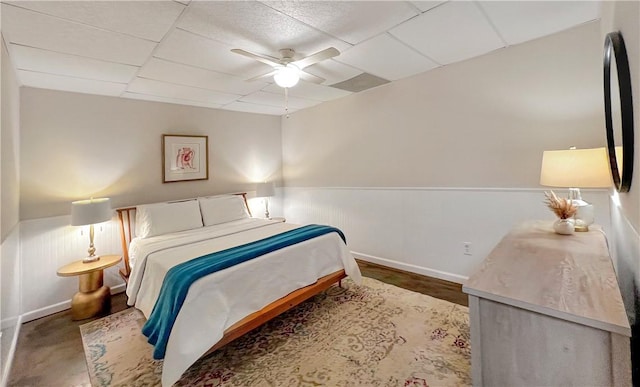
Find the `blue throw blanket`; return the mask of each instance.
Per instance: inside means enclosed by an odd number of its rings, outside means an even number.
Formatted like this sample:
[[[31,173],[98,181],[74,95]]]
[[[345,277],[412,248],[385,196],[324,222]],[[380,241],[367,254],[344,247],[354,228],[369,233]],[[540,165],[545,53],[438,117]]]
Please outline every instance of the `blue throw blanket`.
[[[205,276],[285,247],[332,232],[337,232],[346,244],[345,237],[341,230],[330,226],[314,225],[308,225],[260,240],[193,259],[175,266],[168,271],[165,277],[157,300],[151,314],[142,329],[143,334],[148,337],[148,342],[155,346],[153,356],[155,360],[164,358],[170,333],[190,287],[192,283]]]

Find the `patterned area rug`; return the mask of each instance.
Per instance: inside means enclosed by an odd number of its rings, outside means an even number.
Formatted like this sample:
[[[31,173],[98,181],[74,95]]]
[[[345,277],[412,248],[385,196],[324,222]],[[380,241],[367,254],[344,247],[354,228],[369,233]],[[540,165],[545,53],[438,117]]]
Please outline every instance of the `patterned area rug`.
[[[363,286],[358,286],[349,280],[342,282],[345,288],[333,287],[195,363],[182,377],[177,386],[442,386],[471,385],[468,308],[410,291],[364,277]],[[140,332],[145,319],[139,310],[131,308],[80,327],[92,386],[159,386],[162,362],[151,359],[152,348]]]

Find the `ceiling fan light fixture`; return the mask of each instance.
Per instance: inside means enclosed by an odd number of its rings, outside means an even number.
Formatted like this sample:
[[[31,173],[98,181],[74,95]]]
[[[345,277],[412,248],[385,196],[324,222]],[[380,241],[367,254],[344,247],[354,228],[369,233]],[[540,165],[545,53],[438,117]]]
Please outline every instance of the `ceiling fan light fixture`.
[[[278,68],[273,78],[276,84],[281,87],[285,88],[289,88],[295,86],[298,82],[300,78],[300,70],[296,66],[291,64],[286,65]]]

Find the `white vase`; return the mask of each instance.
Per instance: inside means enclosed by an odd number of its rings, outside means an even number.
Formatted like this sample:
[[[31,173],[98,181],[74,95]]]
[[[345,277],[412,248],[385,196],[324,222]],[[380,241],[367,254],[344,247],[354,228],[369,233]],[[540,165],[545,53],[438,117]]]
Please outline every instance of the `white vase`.
[[[569,235],[574,234],[575,230],[575,223],[574,219],[559,219],[553,224],[553,228],[556,233],[564,235]]]

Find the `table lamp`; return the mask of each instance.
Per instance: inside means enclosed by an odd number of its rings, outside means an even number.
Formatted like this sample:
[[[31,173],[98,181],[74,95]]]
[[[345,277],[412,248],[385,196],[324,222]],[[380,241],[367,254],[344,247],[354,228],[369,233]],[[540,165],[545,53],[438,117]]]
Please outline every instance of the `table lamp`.
[[[269,219],[269,212],[268,208],[269,202],[269,197],[275,196],[275,187],[273,182],[264,182],[262,183],[258,183],[256,189],[256,197],[260,197],[264,198],[265,206],[265,218]]]
[[[609,169],[607,152],[605,148],[578,149],[573,148],[565,150],[544,151],[542,161],[540,177],[540,184],[545,186],[569,188],[569,198],[578,209],[575,216],[575,231],[588,231],[588,226],[594,222],[594,213],[593,206],[581,198],[580,188],[606,188],[612,185],[611,175]]]
[[[94,224],[104,222],[110,220],[112,217],[110,202],[110,198],[102,198],[94,199],[76,201],[72,202],[71,215],[71,226],[77,226],[90,225],[90,230],[89,235],[90,239],[90,243],[88,251],[88,256],[83,259],[84,263],[94,262],[100,259],[100,257],[95,255],[94,236]]]

